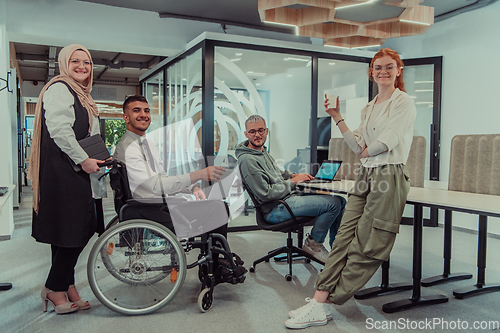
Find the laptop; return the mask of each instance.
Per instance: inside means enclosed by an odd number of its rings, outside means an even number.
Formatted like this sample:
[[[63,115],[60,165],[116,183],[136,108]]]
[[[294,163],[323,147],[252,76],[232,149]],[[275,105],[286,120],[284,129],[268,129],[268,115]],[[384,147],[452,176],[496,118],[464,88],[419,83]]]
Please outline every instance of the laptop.
[[[305,181],[304,183],[328,183],[334,181],[334,178],[340,168],[342,161],[330,160],[325,160],[321,165],[316,174],[314,179],[312,180]]]

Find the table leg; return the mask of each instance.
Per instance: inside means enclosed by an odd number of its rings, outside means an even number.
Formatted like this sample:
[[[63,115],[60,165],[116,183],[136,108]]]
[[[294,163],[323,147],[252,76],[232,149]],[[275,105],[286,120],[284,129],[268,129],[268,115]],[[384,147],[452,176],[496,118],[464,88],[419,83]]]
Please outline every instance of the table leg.
[[[500,291],[500,284],[496,284],[491,286],[486,286],[485,283],[486,256],[487,248],[487,216],[480,215],[479,218],[478,250],[477,265],[478,269],[477,280],[477,284],[471,287],[467,287],[455,290],[453,294],[456,298],[461,299],[472,296],[491,292]]]
[[[8,290],[12,288],[12,284],[10,283],[0,283],[0,290]]]
[[[444,251],[443,255],[444,259],[444,265],[443,274],[427,278],[421,281],[421,285],[424,287],[434,286],[435,285],[454,281],[463,280],[472,278],[472,274],[468,273],[459,273],[451,274],[451,263],[452,241],[452,210],[445,210],[444,235]]]
[[[421,284],[422,262],[422,244],[423,222],[423,207],[419,204],[414,204],[414,231],[413,254],[413,288],[412,297],[409,299],[402,300],[384,304],[382,310],[387,313],[391,313],[419,306],[430,305],[448,302],[448,298],[443,295],[434,295],[423,297],[421,295]]]
[[[382,279],[381,284],[377,287],[363,289],[357,292],[354,296],[355,299],[367,299],[378,296],[388,293],[412,289],[413,286],[410,284],[401,283],[391,284],[389,282],[389,277],[390,259],[383,262],[382,267]]]

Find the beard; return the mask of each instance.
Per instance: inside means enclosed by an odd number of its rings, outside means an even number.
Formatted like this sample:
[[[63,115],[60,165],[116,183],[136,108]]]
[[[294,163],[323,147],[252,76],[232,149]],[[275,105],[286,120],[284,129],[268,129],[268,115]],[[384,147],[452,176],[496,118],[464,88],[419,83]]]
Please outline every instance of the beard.
[[[257,143],[253,140],[249,140],[250,144],[252,144],[253,147],[260,148],[264,145],[265,141],[266,140],[261,139],[261,142],[259,143]]]

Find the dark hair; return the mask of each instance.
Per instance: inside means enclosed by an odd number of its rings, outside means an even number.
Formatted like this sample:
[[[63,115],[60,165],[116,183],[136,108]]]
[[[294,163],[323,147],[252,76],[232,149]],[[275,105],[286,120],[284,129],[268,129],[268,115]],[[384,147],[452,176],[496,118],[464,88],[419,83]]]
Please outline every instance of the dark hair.
[[[125,110],[128,105],[129,104],[137,101],[141,102],[148,103],[146,98],[144,96],[140,95],[131,95],[133,96],[128,96],[125,100],[123,104],[123,111],[125,114]]]
[[[395,83],[395,88],[400,88],[398,89],[404,92],[405,92],[403,78],[403,69],[404,65],[397,51],[395,51],[389,48],[386,48],[379,50],[374,56],[370,64],[369,71],[369,80],[372,81],[373,79],[372,70],[373,72],[373,64],[376,59],[381,58],[385,56],[389,56],[394,60],[395,60],[397,65],[401,70],[401,74],[396,78]]]

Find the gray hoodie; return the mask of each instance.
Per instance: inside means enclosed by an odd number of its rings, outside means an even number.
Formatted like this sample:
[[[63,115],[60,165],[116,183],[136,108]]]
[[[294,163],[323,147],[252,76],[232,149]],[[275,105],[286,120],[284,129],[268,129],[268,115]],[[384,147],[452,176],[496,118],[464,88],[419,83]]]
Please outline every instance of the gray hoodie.
[[[267,152],[267,148],[264,146],[263,152],[248,147],[248,140],[239,144],[236,149],[236,154],[242,177],[249,188],[261,203],[274,200],[283,199],[292,194],[295,188],[295,184],[290,180],[292,173],[287,170],[284,171],[280,170],[272,156]],[[266,213],[270,212],[275,206],[270,205],[262,207],[262,211]]]

